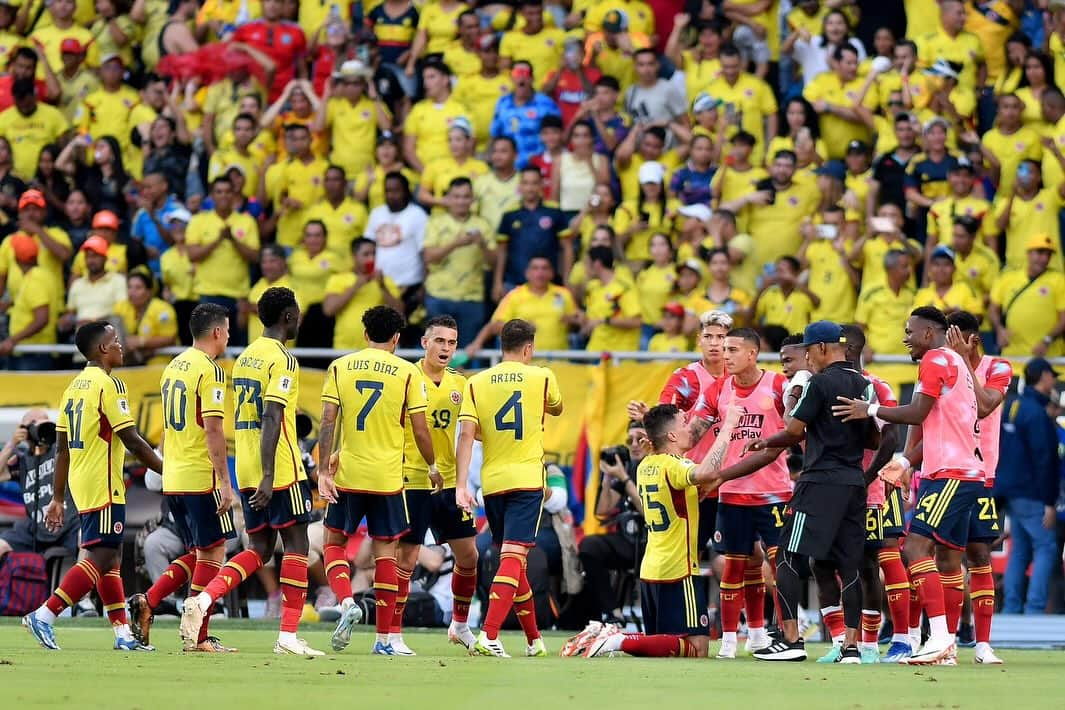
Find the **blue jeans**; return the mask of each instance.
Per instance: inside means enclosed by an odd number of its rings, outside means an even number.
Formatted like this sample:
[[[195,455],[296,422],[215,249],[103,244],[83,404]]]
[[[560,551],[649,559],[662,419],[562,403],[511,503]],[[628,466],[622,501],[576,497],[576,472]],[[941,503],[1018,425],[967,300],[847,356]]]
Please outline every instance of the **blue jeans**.
[[[1055,529],[1047,530],[1042,523],[1045,506],[1041,501],[1024,498],[1012,498],[1007,501],[1006,512],[1010,519],[1011,543],[1010,555],[1004,579],[1005,598],[1003,612],[1017,614],[1022,613],[1031,614],[1044,614],[1047,602],[1049,581],[1055,564],[1056,542]],[[1033,562],[1026,597],[1024,591],[1025,579],[1029,564]]]
[[[462,348],[469,344],[479,332],[485,321],[485,307],[483,301],[456,301],[436,298],[427,294],[425,298],[426,313],[429,318],[441,315],[450,315],[456,319],[458,326],[458,347]]]

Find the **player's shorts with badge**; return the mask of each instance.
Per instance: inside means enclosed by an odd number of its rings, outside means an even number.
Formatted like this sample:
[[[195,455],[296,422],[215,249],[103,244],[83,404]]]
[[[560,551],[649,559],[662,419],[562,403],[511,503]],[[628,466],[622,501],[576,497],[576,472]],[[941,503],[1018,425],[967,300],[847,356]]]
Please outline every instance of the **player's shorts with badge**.
[[[110,548],[121,548],[123,541],[123,533],[125,526],[125,505],[113,503],[94,511],[79,514],[81,526],[81,548],[97,547]]]
[[[990,543],[999,538],[1001,534],[1002,527],[998,512],[995,498],[990,494],[992,489],[985,487],[982,495],[978,497],[970,515],[970,520],[968,532],[968,542]]]
[[[780,531],[783,527],[785,510],[788,505],[784,502],[751,506],[745,506],[722,502],[718,506],[714,539],[714,548],[719,554],[748,555],[753,553],[756,541],[760,540],[769,548],[778,546]]]
[[[430,490],[406,490],[405,494],[408,514],[410,519],[410,529],[403,537],[401,541],[414,544],[421,544],[425,541],[426,532],[431,529],[437,542],[467,538],[477,536],[474,515],[457,507],[454,488],[449,488],[435,494]]]
[[[305,479],[294,483],[286,489],[274,491],[266,510],[255,510],[249,502],[256,489],[241,490],[242,505],[244,514],[246,532],[250,534],[255,533],[268,527],[275,530],[286,528],[298,523],[309,523],[311,515],[312,503],[309,482]]]
[[[544,498],[543,488],[534,490],[519,490],[484,496],[485,513],[491,531],[494,544],[499,545],[509,543],[529,547],[535,546],[535,540],[538,533]]]
[[[388,494],[345,492],[337,491],[337,503],[329,503],[323,525],[328,529],[350,535],[357,530],[362,520],[366,518],[368,534],[371,538],[379,540],[396,540],[402,537],[410,528],[406,504],[403,492]]]
[[[970,518],[977,501],[983,494],[985,490],[983,482],[978,480],[934,479],[922,479],[918,491],[917,502],[910,525],[910,532],[919,534],[955,549],[964,549],[969,538]]]
[[[217,512],[221,499],[220,493],[217,490],[205,493],[184,493],[168,495],[167,500],[180,537],[189,550],[209,549],[236,537],[233,512],[230,510],[220,516]]]
[[[906,527],[905,510],[903,503],[901,488],[886,485],[887,489],[883,514],[883,538],[896,538],[905,536]]]
[[[884,511],[880,506],[874,506],[866,508],[865,529],[866,533],[865,542],[865,549],[868,551],[878,551],[883,548],[884,536],[884,522],[885,518]]]
[[[689,577],[681,580],[669,582],[641,582],[641,602],[644,628],[647,634],[663,634],[697,636],[709,636],[708,597],[706,580],[695,577]]]

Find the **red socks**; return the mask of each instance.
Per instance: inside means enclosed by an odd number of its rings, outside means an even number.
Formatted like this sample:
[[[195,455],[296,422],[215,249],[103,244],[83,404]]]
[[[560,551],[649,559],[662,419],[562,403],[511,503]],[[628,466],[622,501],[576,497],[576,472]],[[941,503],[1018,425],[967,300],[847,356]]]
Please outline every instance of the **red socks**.
[[[881,622],[881,612],[878,610],[873,610],[863,609],[861,617],[861,641],[865,643],[877,644]]]
[[[209,595],[214,602],[220,599],[242,583],[252,574],[262,567],[262,561],[257,553],[249,549],[241,552],[234,556],[218,573],[215,577],[208,582],[203,591]],[[199,573],[199,565],[195,571]]]
[[[747,623],[749,628],[765,628],[765,604],[766,588],[761,563],[754,564],[749,558],[745,568],[743,586]]]
[[[402,568],[397,566],[396,570],[397,574],[398,583],[395,609],[391,626],[391,633],[401,633],[403,622],[403,616],[405,608],[409,595],[410,583],[413,571]]]
[[[167,597],[174,593],[190,580],[196,561],[196,553],[189,552],[173,561],[163,573],[146,592],[146,597],[150,608],[154,609]]]
[[[526,561],[522,558],[522,572],[513,602],[515,614],[525,634],[528,643],[532,644],[540,635],[537,624],[535,608],[531,587],[528,581],[526,570]]]
[[[744,603],[744,578],[747,558],[745,556],[725,555],[725,564],[720,584],[721,623],[723,632],[734,632],[738,631],[740,613]]]
[[[989,643],[995,604],[995,588],[991,566],[973,567],[969,568],[970,582],[970,593],[972,601],[975,638],[977,642]]]
[[[453,570],[452,579],[453,609],[452,619],[458,623],[467,623],[469,611],[473,596],[476,592],[477,575],[476,568],[466,569],[456,565]]]
[[[625,634],[621,644],[621,650],[629,655],[645,657],[696,657],[697,653],[693,645],[681,636],[661,634],[657,635]]]
[[[960,569],[948,574],[939,574],[944,594],[945,610],[948,630],[952,635],[957,633],[965,596],[964,585],[964,572]]]
[[[906,569],[902,562],[900,553],[898,549],[883,549],[878,554],[878,559],[884,578],[884,586],[887,598],[889,612],[894,632],[898,634],[903,634],[907,632],[909,619],[910,585]]]
[[[283,557],[280,572],[280,580],[282,599],[282,605],[280,627],[281,632],[296,632],[301,618],[307,594],[308,564],[306,555],[285,553]]]
[[[120,626],[128,624],[124,587],[119,567],[115,567],[102,576],[97,585],[97,590],[108,618],[113,626]]]
[[[917,590],[921,605],[929,619],[945,615],[945,608],[944,587],[934,559],[930,557],[925,557],[912,562],[909,567],[910,576]]]
[[[323,557],[327,579],[330,587],[337,599],[338,603],[352,596],[350,573],[350,565],[344,547],[340,545],[325,545],[323,551]]]
[[[821,608],[822,619],[832,639],[836,639],[845,635],[846,631],[845,620],[842,607],[838,606]]]
[[[909,595],[910,600],[909,602],[908,621],[909,621],[908,628],[913,629],[920,628],[921,624],[922,608],[922,604],[915,583],[911,580],[910,584]]]
[[[374,587],[377,611],[376,616],[376,633],[381,634],[388,634],[392,626],[396,605],[399,582],[395,557],[380,557],[375,560]]]
[[[514,553],[502,553],[500,557],[500,565],[491,585],[490,590],[488,610],[481,628],[490,640],[498,638],[499,629],[511,608],[523,574],[522,556]]]
[[[190,595],[194,596],[203,591],[219,572],[222,565],[217,561],[197,558],[190,584]],[[205,616],[196,642],[201,643],[207,639],[210,614],[210,609]]]
[[[72,606],[90,591],[97,586],[102,576],[100,570],[91,559],[87,558],[80,561],[65,574],[59,586],[51,595],[45,603],[46,607],[54,614],[58,615],[66,608]]]

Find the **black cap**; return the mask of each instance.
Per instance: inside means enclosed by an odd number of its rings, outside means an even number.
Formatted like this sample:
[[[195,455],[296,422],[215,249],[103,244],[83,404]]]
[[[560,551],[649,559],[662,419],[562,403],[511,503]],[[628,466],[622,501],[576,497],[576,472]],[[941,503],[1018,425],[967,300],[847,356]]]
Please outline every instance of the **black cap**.
[[[847,154],[856,153],[868,154],[870,150],[869,146],[864,142],[860,140],[853,140],[849,142],[847,149]]]
[[[1026,364],[1024,372],[1025,382],[1026,386],[1032,386],[1037,383],[1044,373],[1049,372],[1053,374],[1056,379],[1059,375],[1047,359],[1038,357],[1032,359]]]

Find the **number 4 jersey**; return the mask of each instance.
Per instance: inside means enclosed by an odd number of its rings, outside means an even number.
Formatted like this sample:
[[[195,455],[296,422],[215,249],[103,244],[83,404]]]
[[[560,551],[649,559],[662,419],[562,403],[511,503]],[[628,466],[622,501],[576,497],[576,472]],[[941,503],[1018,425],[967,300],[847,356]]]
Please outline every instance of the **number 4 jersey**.
[[[481,482],[484,496],[519,490],[536,490],[544,488],[543,429],[547,406],[558,406],[562,399],[556,378],[549,369],[513,361],[506,361],[474,375],[467,382],[459,417],[460,421],[476,422],[479,426],[483,444],[484,460],[481,472]]]
[[[389,352],[373,348],[367,348],[336,360],[330,365],[325,378],[322,395],[323,401],[340,406],[341,432],[339,451],[339,466],[335,481],[338,490],[351,493],[395,494],[403,490],[404,433],[406,420],[410,415],[425,412],[428,404],[427,392],[423,376],[419,368]]]
[[[439,384],[432,382],[428,375],[424,375],[428,396],[428,407],[426,418],[430,432],[438,469],[444,480],[444,488],[455,488],[456,482],[455,435],[466,379],[454,370],[446,367]],[[405,453],[403,465],[404,487],[411,490],[429,490],[433,488],[428,475],[428,468],[417,447],[411,425],[407,420],[405,435]],[[421,371],[422,360],[416,366]]]
[[[220,482],[215,479],[214,469],[208,454],[204,419],[211,417],[223,417],[226,391],[225,371],[203,351],[190,347],[171,361],[166,367],[161,377],[161,387],[164,426],[163,459],[164,464],[163,485],[165,494],[204,493],[213,491]]]
[[[263,413],[267,403],[275,402],[284,408],[274,465],[274,490],[283,490],[306,478],[296,433],[295,420],[298,398],[299,364],[281,342],[272,338],[260,337],[251,343],[237,359],[233,369],[233,383],[235,394],[235,418],[236,472],[239,489],[244,490],[257,488],[262,478],[261,437]]]

